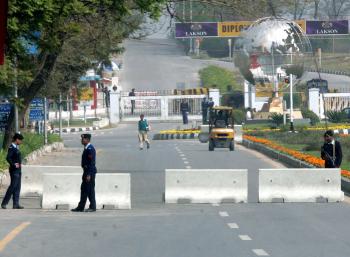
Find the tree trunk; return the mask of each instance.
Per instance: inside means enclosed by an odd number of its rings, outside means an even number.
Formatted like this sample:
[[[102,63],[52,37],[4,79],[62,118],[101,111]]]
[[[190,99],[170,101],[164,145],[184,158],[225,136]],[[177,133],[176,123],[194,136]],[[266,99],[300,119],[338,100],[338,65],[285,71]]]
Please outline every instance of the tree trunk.
[[[23,119],[26,111],[30,104],[33,99],[44,86],[50,76],[56,62],[58,56],[58,52],[53,52],[55,53],[50,53],[45,56],[45,60],[40,71],[38,73],[28,88],[24,88],[19,91],[19,98],[23,98],[23,104],[24,108],[20,110],[19,115],[19,120]],[[12,108],[9,118],[7,127],[5,131],[2,149],[6,149],[11,142],[11,138],[14,133],[14,122],[15,124],[14,108]]]

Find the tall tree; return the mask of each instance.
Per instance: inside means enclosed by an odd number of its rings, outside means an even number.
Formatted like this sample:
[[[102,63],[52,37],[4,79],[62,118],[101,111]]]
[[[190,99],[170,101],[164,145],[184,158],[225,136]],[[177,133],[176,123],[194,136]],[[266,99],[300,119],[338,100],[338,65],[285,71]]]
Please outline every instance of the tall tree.
[[[84,24],[89,24],[93,28],[95,22],[101,20],[107,20],[116,26],[125,23],[127,18],[131,17],[135,14],[148,15],[153,18],[158,17],[165,1],[161,0],[24,0],[9,0],[8,25],[8,32],[6,42],[6,57],[13,68],[15,65],[19,73],[23,72],[28,75],[22,83],[18,83],[20,87],[18,94],[23,106],[20,110],[19,116],[23,117],[25,112],[31,101],[47,84],[54,70],[56,64],[64,50],[66,42],[83,33],[85,28]],[[7,146],[14,127],[14,114],[12,110],[9,119],[8,128],[5,133],[3,148]],[[33,51],[29,51],[30,46],[35,49],[33,57]],[[129,35],[126,33],[121,37],[125,38]]]

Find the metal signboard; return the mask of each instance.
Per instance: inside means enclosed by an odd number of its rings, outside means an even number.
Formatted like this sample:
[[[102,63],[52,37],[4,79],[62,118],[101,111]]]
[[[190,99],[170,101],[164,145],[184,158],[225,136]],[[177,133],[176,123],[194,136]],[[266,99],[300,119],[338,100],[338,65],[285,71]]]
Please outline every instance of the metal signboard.
[[[335,21],[306,21],[306,34],[311,35],[344,35],[349,33],[349,24],[348,20],[339,20]]]
[[[29,116],[30,121],[43,121],[44,119],[44,99],[40,98],[34,98],[31,103],[30,105],[30,109]]]
[[[218,29],[217,22],[196,22],[192,23],[175,23],[176,37],[177,38],[183,38],[202,37],[217,37],[218,35]]]
[[[7,125],[8,117],[9,117],[12,105],[9,103],[1,103],[0,106],[0,128],[1,130],[5,129]]]

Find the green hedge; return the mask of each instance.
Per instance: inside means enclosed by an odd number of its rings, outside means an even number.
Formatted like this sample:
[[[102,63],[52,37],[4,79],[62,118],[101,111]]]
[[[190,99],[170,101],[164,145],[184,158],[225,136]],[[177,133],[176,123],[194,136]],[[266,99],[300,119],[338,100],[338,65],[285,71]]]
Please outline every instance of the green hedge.
[[[41,135],[39,135],[31,133],[23,133],[24,139],[23,143],[20,147],[22,155],[22,158],[24,158],[29,154],[34,151],[42,147],[44,142],[44,137]],[[0,154],[0,173],[2,169],[3,170],[7,169],[8,165],[6,161],[6,157],[7,151],[2,151],[1,149]],[[58,135],[54,134],[49,134],[48,137],[48,143],[51,144],[55,142],[60,142],[62,141]],[[1,138],[0,142],[2,146],[2,138],[3,136],[1,134]]]
[[[216,85],[216,88],[220,89],[220,92],[223,93],[227,92],[227,87],[228,85],[232,86],[233,91],[234,90],[240,90],[239,86],[233,72],[227,69],[221,68],[217,66],[212,65],[207,67],[200,70],[199,73],[202,85],[205,87],[210,88]]]

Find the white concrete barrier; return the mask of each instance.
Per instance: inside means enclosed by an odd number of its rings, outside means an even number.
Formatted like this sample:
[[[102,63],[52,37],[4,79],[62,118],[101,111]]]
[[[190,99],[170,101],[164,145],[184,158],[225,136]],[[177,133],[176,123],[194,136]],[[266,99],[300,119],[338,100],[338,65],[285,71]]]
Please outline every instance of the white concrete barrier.
[[[344,200],[344,194],[341,190],[341,173],[340,169],[309,168],[301,169],[292,168],[290,169],[259,169],[259,202],[338,202]]]
[[[67,173],[63,174],[47,173],[43,175],[44,181],[42,204],[42,209],[56,209],[58,205],[69,205],[69,208],[74,208],[78,205],[80,198],[80,190],[82,175],[81,173]],[[116,209],[131,209],[130,190],[130,174],[107,174],[97,173],[96,178],[95,191],[97,208],[101,209],[107,206],[111,206]]]
[[[46,173],[82,173],[82,168],[78,166],[51,166],[31,165],[22,165],[22,176],[21,195],[36,194],[42,195],[43,191],[43,174]]]
[[[112,206],[117,209],[131,209],[131,181],[130,174],[121,174],[111,173],[109,174],[97,173],[96,182],[96,196],[97,208],[101,209],[106,206]]]
[[[80,190],[81,180],[82,174],[76,173],[44,173],[43,176],[43,184],[42,207],[44,209],[56,209],[58,205],[69,205],[69,208],[74,208],[78,205],[80,198]]]
[[[243,139],[243,129],[242,125],[234,125],[234,131],[235,133],[234,138],[235,142],[242,143]]]
[[[248,187],[247,178],[247,169],[170,169],[166,169],[165,194],[165,203],[209,203],[236,202],[234,203],[243,202],[247,202]]]

